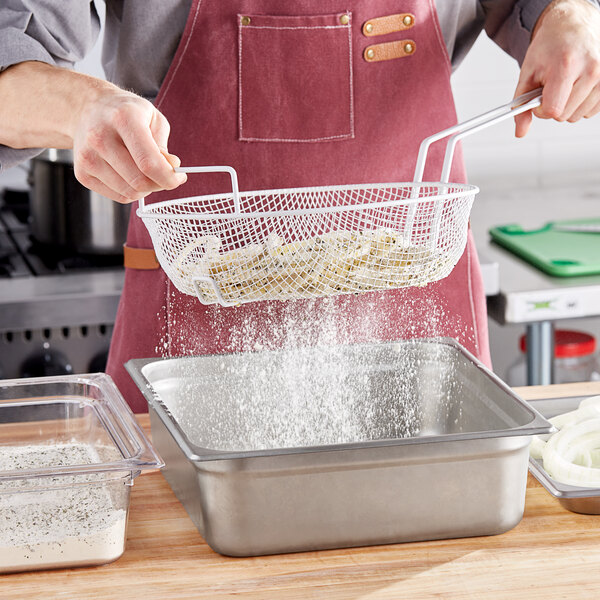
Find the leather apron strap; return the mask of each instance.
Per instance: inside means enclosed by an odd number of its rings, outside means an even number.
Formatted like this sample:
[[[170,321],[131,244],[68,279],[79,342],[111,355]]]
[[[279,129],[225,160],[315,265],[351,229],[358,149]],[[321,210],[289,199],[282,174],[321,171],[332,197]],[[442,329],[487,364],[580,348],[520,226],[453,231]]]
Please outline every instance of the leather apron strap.
[[[160,265],[152,248],[139,248],[131,247],[124,243],[124,267],[139,270],[155,270],[160,268]]]

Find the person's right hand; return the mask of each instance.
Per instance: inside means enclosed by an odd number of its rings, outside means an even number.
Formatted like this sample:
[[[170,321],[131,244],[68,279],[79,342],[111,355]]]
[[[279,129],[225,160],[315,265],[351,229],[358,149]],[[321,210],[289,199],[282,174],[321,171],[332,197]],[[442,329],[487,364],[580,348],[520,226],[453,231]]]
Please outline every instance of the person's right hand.
[[[534,29],[531,42],[522,66],[514,97],[543,86],[542,106],[515,117],[517,138],[525,136],[530,128],[533,114],[539,118],[573,122],[596,115],[600,112],[600,10],[586,0],[553,0],[542,13]]]
[[[150,102],[129,92],[111,86],[100,88],[94,98],[83,105],[78,115],[74,115],[72,137],[75,176],[83,185],[117,202],[128,203],[138,200],[154,191],[174,189],[186,181],[187,175],[173,171],[181,164],[179,158],[168,153],[167,146],[170,129],[168,121]]]

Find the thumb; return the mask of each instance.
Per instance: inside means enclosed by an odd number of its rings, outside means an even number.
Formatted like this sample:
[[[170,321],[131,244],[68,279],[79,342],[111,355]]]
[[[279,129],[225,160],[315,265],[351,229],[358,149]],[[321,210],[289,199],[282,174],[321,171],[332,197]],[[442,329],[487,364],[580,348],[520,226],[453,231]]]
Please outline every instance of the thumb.
[[[169,153],[165,148],[161,148],[161,152],[165,158],[173,168],[174,169],[180,167],[181,163],[181,161],[178,156]]]
[[[170,133],[170,125],[166,118],[158,111],[154,110],[150,125],[151,134],[162,154],[171,167],[175,168],[180,165],[179,159],[173,155],[169,154],[167,150],[168,144],[168,140]]]
[[[165,159],[173,169],[180,167],[181,161],[177,156],[169,153],[167,149],[169,134],[170,136],[170,125],[167,119],[159,111],[155,110],[150,124],[150,128],[152,135]]]
[[[157,144],[161,148],[167,148],[168,140],[170,132],[170,125],[168,121],[158,110],[154,109],[150,124],[150,129],[153,137]]]
[[[518,138],[524,137],[530,129],[533,118],[532,111],[528,111],[514,117],[515,123],[515,136]],[[514,98],[515,98],[538,87],[524,72],[525,64],[521,71],[521,75],[514,93]]]

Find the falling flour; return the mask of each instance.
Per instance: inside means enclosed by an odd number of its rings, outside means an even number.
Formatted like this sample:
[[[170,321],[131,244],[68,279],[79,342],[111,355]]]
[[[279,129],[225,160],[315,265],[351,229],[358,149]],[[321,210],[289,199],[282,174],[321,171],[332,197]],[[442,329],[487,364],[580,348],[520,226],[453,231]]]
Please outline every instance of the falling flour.
[[[76,475],[61,475],[38,478],[8,480],[0,482],[0,572],[92,564],[101,564],[116,560],[124,551],[127,503],[122,497],[124,485],[121,479],[107,480],[103,474],[93,473]],[[18,471],[27,469],[101,463],[95,448],[85,444],[74,442],[23,446],[0,446],[0,471]]]
[[[434,285],[427,294],[409,289],[399,292],[379,292],[314,300],[255,303],[232,308],[201,305],[197,299],[172,293],[167,298],[165,331],[155,351],[164,357],[214,354],[214,340],[218,340],[219,352],[233,353],[234,357],[212,357],[209,362],[191,362],[186,369],[155,385],[155,390],[193,442],[203,447],[225,450],[246,450],[313,446],[425,435],[435,429],[425,414],[420,389],[424,381],[437,390],[442,409],[453,402],[443,396],[454,386],[452,366],[429,356],[428,365],[413,350],[394,357],[394,368],[383,372],[381,365],[367,364],[347,350],[350,344],[400,340],[405,338],[457,337],[464,346],[473,347],[473,331],[446,308]],[[282,350],[274,363],[268,350]]]

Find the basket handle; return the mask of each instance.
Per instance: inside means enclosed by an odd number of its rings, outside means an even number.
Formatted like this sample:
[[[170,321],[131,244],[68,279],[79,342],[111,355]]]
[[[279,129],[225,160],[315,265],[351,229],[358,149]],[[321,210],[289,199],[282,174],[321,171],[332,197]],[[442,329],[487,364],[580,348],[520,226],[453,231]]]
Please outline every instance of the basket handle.
[[[230,175],[233,196],[234,204],[234,211],[236,214],[240,213],[239,188],[238,183],[237,174],[234,168],[229,166],[197,166],[193,167],[180,167],[174,168],[175,172],[186,173],[212,173],[225,172]],[[144,202],[144,198],[139,199],[139,209],[143,210],[145,205]]]
[[[510,102],[473,118],[425,138],[420,145],[413,181],[422,182],[428,151],[432,143],[449,136],[453,136],[449,141],[445,155],[441,179],[442,182],[447,182],[449,175],[456,143],[462,138],[501,121],[535,108],[541,104],[542,88],[537,88],[514,99]]]
[[[448,141],[441,174],[441,182],[448,183],[455,149],[459,140],[467,136],[507,119],[537,107],[541,104],[541,88],[534,92],[539,92],[536,96],[516,106],[513,104],[521,97],[499,109],[504,109],[502,112],[482,122],[475,123],[470,127],[452,135]]]

